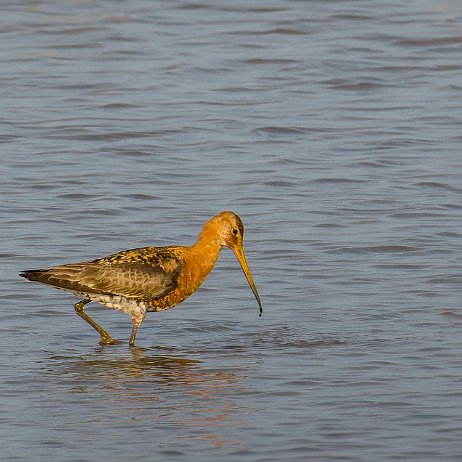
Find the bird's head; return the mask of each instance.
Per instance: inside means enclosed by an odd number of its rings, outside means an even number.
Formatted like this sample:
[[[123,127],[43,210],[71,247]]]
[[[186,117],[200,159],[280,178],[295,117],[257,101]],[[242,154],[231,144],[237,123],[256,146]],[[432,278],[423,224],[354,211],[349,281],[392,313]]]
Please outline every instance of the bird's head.
[[[232,250],[238,261],[244,273],[250,287],[259,305],[261,317],[262,311],[262,306],[261,301],[246,260],[243,245],[244,227],[242,221],[238,215],[230,211],[224,211],[211,219],[204,225],[203,232],[214,235],[219,245],[228,247]]]

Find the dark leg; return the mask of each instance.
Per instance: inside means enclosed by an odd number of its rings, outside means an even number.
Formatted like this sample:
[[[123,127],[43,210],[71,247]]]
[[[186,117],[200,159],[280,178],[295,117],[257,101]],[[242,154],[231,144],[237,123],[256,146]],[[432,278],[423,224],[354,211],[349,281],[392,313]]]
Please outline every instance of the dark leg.
[[[131,335],[129,343],[129,346],[134,347],[136,335],[138,330],[138,328],[142,321],[144,320],[145,316],[145,312],[140,315],[141,314],[133,314],[131,315],[132,323],[132,328]]]
[[[110,344],[114,344],[119,343],[114,339],[100,326],[84,311],[84,306],[92,300],[88,299],[84,299],[77,303],[76,303],[74,307],[77,314],[82,318],[89,324],[99,333],[101,338],[99,343],[102,345]]]
[[[134,347],[135,345],[135,340],[137,332],[139,325],[138,323],[138,325],[134,323],[133,322],[132,327],[131,336],[129,342],[129,346]]]

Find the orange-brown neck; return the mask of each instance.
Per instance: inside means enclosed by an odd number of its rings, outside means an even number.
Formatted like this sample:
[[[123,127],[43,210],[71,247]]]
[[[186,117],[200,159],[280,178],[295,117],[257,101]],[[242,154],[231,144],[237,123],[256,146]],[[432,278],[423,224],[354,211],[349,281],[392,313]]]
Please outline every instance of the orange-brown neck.
[[[199,234],[197,241],[189,248],[190,252],[190,258],[192,258],[194,262],[193,266],[196,273],[194,279],[198,278],[199,286],[214,266],[218,258],[222,246],[220,242],[220,236],[216,234],[216,229],[206,223]]]

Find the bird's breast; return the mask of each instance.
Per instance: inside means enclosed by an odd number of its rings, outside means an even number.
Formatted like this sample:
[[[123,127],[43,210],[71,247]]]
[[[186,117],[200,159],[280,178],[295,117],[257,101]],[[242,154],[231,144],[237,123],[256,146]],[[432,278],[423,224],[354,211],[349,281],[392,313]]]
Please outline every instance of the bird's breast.
[[[214,266],[219,254],[219,248],[211,252],[206,249],[199,251],[193,247],[176,249],[178,259],[182,262],[180,270],[176,280],[176,287],[169,292],[155,299],[146,302],[147,311],[159,311],[171,308],[179,304],[195,292],[201,285],[211,270]]]

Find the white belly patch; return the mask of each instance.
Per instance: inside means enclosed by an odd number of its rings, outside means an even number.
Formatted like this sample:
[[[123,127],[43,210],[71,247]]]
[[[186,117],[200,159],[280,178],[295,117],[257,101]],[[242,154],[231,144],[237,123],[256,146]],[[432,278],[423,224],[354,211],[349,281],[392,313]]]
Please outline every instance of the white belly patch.
[[[109,308],[121,311],[133,317],[144,318],[146,314],[146,307],[144,303],[127,298],[122,296],[112,295],[97,294],[79,293],[74,293],[77,295],[91,300],[99,303]]]

